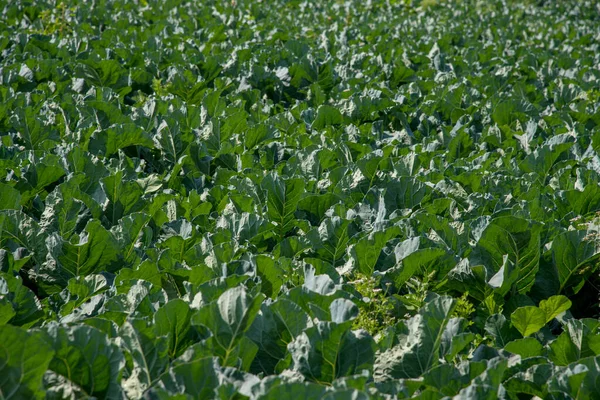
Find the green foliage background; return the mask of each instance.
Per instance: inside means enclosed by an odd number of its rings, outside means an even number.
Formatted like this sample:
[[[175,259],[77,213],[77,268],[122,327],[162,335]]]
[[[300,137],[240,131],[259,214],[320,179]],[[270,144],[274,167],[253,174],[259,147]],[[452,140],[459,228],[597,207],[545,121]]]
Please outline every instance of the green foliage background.
[[[66,1],[0,1],[0,398],[196,399],[281,398],[369,399],[418,398],[597,399],[600,392],[600,326],[598,307],[598,258],[600,254],[600,9],[594,1],[297,1],[72,0]]]

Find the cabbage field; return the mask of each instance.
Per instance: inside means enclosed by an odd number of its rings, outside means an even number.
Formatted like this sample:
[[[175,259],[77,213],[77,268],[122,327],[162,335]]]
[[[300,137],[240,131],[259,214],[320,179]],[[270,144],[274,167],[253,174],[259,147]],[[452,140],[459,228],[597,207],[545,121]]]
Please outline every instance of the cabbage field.
[[[40,0],[0,0],[0,399],[317,399],[340,400],[391,399],[600,399],[600,5],[594,0]]]

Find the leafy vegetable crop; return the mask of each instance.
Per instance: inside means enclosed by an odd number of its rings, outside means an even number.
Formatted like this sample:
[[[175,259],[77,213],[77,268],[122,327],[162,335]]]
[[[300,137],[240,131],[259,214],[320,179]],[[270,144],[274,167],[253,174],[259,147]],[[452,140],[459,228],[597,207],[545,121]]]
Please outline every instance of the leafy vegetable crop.
[[[600,399],[600,325],[598,303],[600,240],[600,9],[595,1],[433,1],[369,0],[327,1],[47,0],[0,1],[0,399],[172,399],[391,399],[396,398],[445,399]]]

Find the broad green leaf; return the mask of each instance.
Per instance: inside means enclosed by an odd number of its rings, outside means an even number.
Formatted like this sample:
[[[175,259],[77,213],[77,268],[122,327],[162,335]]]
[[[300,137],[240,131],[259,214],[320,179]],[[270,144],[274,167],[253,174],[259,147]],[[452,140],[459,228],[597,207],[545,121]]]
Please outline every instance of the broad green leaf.
[[[587,392],[592,388],[590,386],[589,389],[585,387],[584,382],[590,372],[586,365],[580,364],[573,364],[565,368],[555,371],[548,383],[548,391],[551,396],[562,396],[568,398],[591,398]]]
[[[44,317],[44,313],[41,302],[29,288],[23,285],[23,280],[19,275],[13,276],[12,272],[7,273],[0,273],[0,299],[2,299],[7,314],[1,316],[4,318],[11,317],[5,322],[10,322],[11,325],[27,328],[37,323],[40,319]]]
[[[77,64],[74,69],[75,71],[75,75],[84,79],[96,86],[106,86],[110,87],[115,85],[126,73],[125,69],[123,67],[117,60],[102,60],[98,61],[94,60],[87,60],[84,62]]]
[[[406,321],[407,333],[400,338],[400,342],[395,346],[379,354],[376,360],[374,369],[376,379],[381,380],[418,377],[437,365],[440,358],[440,347],[443,334],[447,324],[450,319],[450,315],[455,306],[455,301],[450,297],[445,296],[435,298],[424,305],[417,315]]]
[[[329,276],[325,275],[316,275],[308,287],[304,285],[300,287],[296,287],[289,291],[287,298],[298,305],[308,314],[313,318],[326,321],[331,320],[330,305],[336,298],[343,297],[350,297],[342,291],[336,289],[335,285]]]
[[[287,351],[287,345],[299,335],[308,327],[312,325],[310,318],[298,305],[284,298],[279,298],[276,302],[268,306],[263,304],[260,310],[248,331],[247,336],[257,344],[259,348],[251,370],[257,373],[262,372],[271,374],[276,370],[278,363],[283,362]]]
[[[400,209],[414,208],[427,198],[431,191],[426,185],[412,177],[402,177],[385,184],[385,201],[386,207],[389,212]]]
[[[586,375],[582,385],[578,389],[577,393],[583,397],[587,397],[592,398],[597,395],[600,391],[600,357],[596,356],[597,357],[587,357],[579,361],[578,364],[586,367],[588,371]],[[552,387],[551,383],[548,387]]]
[[[158,247],[167,249],[160,255],[166,264],[160,267],[170,271],[173,266],[167,266],[168,262],[165,260],[169,259],[173,262],[180,262],[186,261],[193,265],[198,264],[205,255],[198,252],[198,248],[193,246],[198,243],[198,234],[195,225],[184,219],[179,219],[163,224],[161,234],[158,239]],[[212,246],[207,250],[213,253],[216,262],[221,262],[230,261],[230,255],[227,251],[232,251],[233,247],[231,243],[226,243],[226,247]],[[222,249],[222,259],[220,253],[216,252]],[[231,240],[231,235],[226,238]],[[185,274],[189,271],[183,271]],[[174,271],[169,272],[174,273]]]
[[[576,189],[574,190],[569,190],[564,193],[567,200],[566,205],[569,211],[573,211],[577,215],[586,215],[598,211],[600,208],[600,191],[598,187],[592,183],[587,185],[582,191]]]
[[[519,293],[527,293],[534,283],[539,268],[540,252],[540,239],[541,225],[533,222],[511,216],[504,216],[492,220],[482,233],[477,243],[476,254],[480,255],[485,262],[489,263],[495,274],[505,265],[504,255],[508,255],[508,259],[513,263],[518,277],[513,284]],[[505,267],[504,275],[508,272]]]
[[[203,325],[210,329],[213,334],[212,338],[223,353],[223,364],[228,364],[230,354],[241,338],[250,327],[259,310],[264,296],[261,294],[253,296],[246,291],[242,285],[225,291],[217,300],[212,302],[199,310],[192,318],[193,325]]]
[[[485,324],[485,332],[489,335],[494,339],[495,345],[501,348],[506,346],[509,343],[519,338],[519,332],[509,323],[504,315],[500,314],[495,314],[490,316],[487,320]]]
[[[20,192],[9,185],[4,183],[0,183],[0,209],[5,210],[12,209],[19,210],[21,207],[21,196]]]
[[[396,269],[390,271],[390,274],[393,278],[395,283],[400,287],[414,275],[419,272],[424,272],[438,260],[443,256],[447,254],[446,251],[440,248],[419,248],[421,245],[421,237],[413,237],[402,242],[397,245],[394,250],[396,261],[399,265]],[[441,263],[438,263],[439,270]]]
[[[472,267],[468,258],[464,258],[455,265],[447,274],[448,281],[446,284],[453,289],[463,292],[468,292],[471,296],[479,301],[483,302],[489,294],[489,287],[485,280],[485,271],[483,266],[479,265],[473,265]]]
[[[336,108],[332,106],[326,105],[320,105],[316,112],[316,118],[312,124],[312,128],[316,130],[321,130],[329,126],[335,125],[339,125],[343,123],[343,117],[340,111]]]
[[[232,136],[246,131],[247,127],[247,118],[248,114],[244,111],[239,111],[232,114],[228,115],[226,119],[222,123],[220,127],[221,141],[228,140]]]
[[[546,322],[549,322],[556,317],[570,308],[572,303],[567,297],[560,295],[556,296],[553,296],[547,299],[540,301],[539,308],[546,313]]]
[[[304,236],[300,237],[294,236],[289,236],[277,244],[274,249],[272,253],[274,257],[283,257],[291,259],[307,251],[311,248],[311,242],[308,238]]]
[[[351,301],[343,298],[338,298],[333,301],[330,305],[331,320],[336,323],[341,324],[348,321],[354,320],[358,316],[359,310],[357,306]]]
[[[467,332],[465,333],[461,333],[452,338],[450,345],[447,351],[444,355],[445,360],[451,360],[456,357],[460,353],[469,349],[469,345],[473,343],[476,338],[475,334],[471,332]]]
[[[524,338],[532,334],[537,332],[546,325],[546,312],[534,306],[526,306],[524,307],[520,307],[511,314],[511,320],[512,324],[521,334]]]
[[[94,328],[84,325],[66,327],[51,323],[47,328],[49,340],[55,352],[54,357],[49,365],[49,369],[81,388],[85,393],[102,398],[117,398],[123,395],[120,383],[121,376],[125,361],[122,353],[118,347],[110,341],[104,333]]]
[[[156,288],[160,288],[162,283],[161,280],[162,279],[161,274],[158,269],[157,265],[149,260],[145,260],[134,269],[124,268],[119,270],[115,278],[115,282],[120,291],[128,291],[131,286],[138,280],[146,281],[152,283]]]
[[[144,243],[144,236],[151,238],[152,233],[147,228],[151,218],[147,215],[143,213],[133,213],[122,218],[117,225],[112,228],[111,232],[117,243],[120,249],[123,249],[121,256],[124,262],[128,264],[135,264],[138,259],[139,261],[139,255],[136,249]]]
[[[517,104],[515,100],[509,99],[497,103],[494,108],[491,116],[492,116],[493,121],[500,125],[509,125],[514,122],[516,118]]]
[[[302,333],[305,329],[311,325],[309,316],[295,303],[285,298],[279,298],[271,307],[273,312],[282,322],[286,331],[290,338],[295,338]]]
[[[503,349],[511,353],[520,355],[522,358],[526,358],[540,356],[542,355],[542,345],[537,339],[530,337],[525,337],[525,338],[512,341],[507,344]]]
[[[261,240],[256,237],[271,230],[267,222],[255,214],[244,212],[240,214],[233,214],[221,217],[217,222],[217,227],[228,229],[236,243],[243,245],[251,241]]]
[[[274,373],[277,365],[285,356],[287,343],[292,340],[283,332],[284,326],[268,306],[263,305],[252,324],[247,332],[247,336],[258,346],[258,351],[249,370],[254,373],[261,373],[270,374]],[[299,306],[297,312],[303,313]]]
[[[286,233],[294,227],[294,214],[297,208],[298,202],[303,194],[305,182],[301,179],[291,179],[285,180],[273,174],[269,174],[263,180],[261,185],[266,192],[267,198],[267,213],[272,222],[276,224],[276,230],[280,238],[284,237]]]
[[[165,336],[156,336],[152,324],[140,319],[132,319],[125,322],[119,329],[119,336],[122,341],[122,348],[124,352],[128,353],[133,361],[133,367],[130,371],[129,377],[123,380],[122,386],[126,393],[131,398],[142,397],[145,391],[150,388],[153,384],[167,368],[168,364],[169,338]]]
[[[47,242],[51,258],[43,270],[59,285],[66,285],[67,280],[73,277],[83,276],[113,269],[118,256],[118,245],[110,233],[96,220],[92,220],[87,223],[84,231],[79,236],[78,242],[74,243],[65,241],[56,234],[52,235]]]
[[[466,321],[461,318],[452,318],[447,323],[443,333],[440,345],[440,353],[446,360],[450,362],[462,351],[472,343],[475,338],[475,334],[471,332],[463,332],[466,324],[465,323]]]
[[[152,283],[141,280],[135,280],[129,285],[122,287],[119,290],[124,292],[112,296],[105,300],[104,309],[104,316],[114,321],[121,326],[129,316],[133,316],[138,317],[142,316],[151,320],[159,308],[167,303],[167,297],[166,290],[158,288],[154,289]]]
[[[247,150],[251,150],[261,143],[272,139],[274,135],[274,131],[273,127],[264,123],[262,124],[256,125],[248,129],[244,136],[244,145]]]
[[[20,181],[16,187],[21,191],[22,197],[22,203],[28,203],[37,195],[45,192],[46,188],[61,179],[66,173],[58,157],[53,154],[47,154],[38,161],[28,165],[24,174],[25,179]]]
[[[326,218],[320,225],[316,232],[313,231],[314,235],[310,235],[311,242],[316,253],[335,266],[340,263],[346,253],[348,244],[350,240],[356,233],[357,228],[355,222],[335,216],[331,218]]]
[[[594,348],[592,329],[586,323],[581,320],[569,319],[564,327],[564,331],[559,335],[557,339],[551,342],[549,346],[548,358],[557,365],[567,365],[579,361],[580,359],[596,355]]]
[[[290,382],[288,383],[279,383],[270,388],[265,394],[260,397],[261,400],[279,400],[283,398],[295,398],[299,399],[302,398],[307,399],[312,398],[316,399],[321,398],[326,394],[326,389],[324,386],[309,382]]]
[[[336,292],[336,288],[335,283],[332,278],[328,275],[324,274],[317,275],[315,269],[310,266],[304,270],[305,274],[303,288],[311,292],[318,293],[319,295],[328,296]]]
[[[122,149],[132,146],[140,146],[148,148],[153,148],[154,144],[152,140],[142,128],[133,123],[119,123],[111,126],[105,130],[97,133],[94,140],[90,143],[89,151],[95,154],[102,152],[105,157],[109,157]]]
[[[68,315],[74,308],[78,307],[96,295],[108,289],[109,285],[107,279],[102,275],[88,275],[86,276],[82,276],[70,279],[67,285],[66,291],[68,291],[68,302],[63,305],[60,310],[60,314],[64,316]]]
[[[142,201],[143,190],[137,182],[124,179],[123,171],[120,171],[115,174],[101,179],[101,185],[108,201],[105,210],[105,215],[112,225],[117,224],[118,220],[127,214],[141,210],[143,206],[143,199]]]
[[[157,149],[160,149],[166,160],[172,165],[176,164],[182,155],[185,149],[193,137],[187,137],[180,131],[180,127],[176,120],[167,119],[169,120],[163,120],[158,127],[155,134],[152,139]]]
[[[562,332],[550,345],[548,355],[549,359],[557,365],[564,366],[579,360],[580,356],[580,350],[570,337],[569,332]]]
[[[16,314],[16,312],[13,307],[10,301],[6,297],[5,299],[4,293],[0,299],[0,326],[6,325]]]
[[[275,259],[262,255],[256,257],[257,275],[261,278],[261,289],[266,296],[273,298],[277,297],[280,289],[284,282],[284,270]]]
[[[358,160],[356,163],[357,168],[359,169],[368,181],[372,183],[376,176],[379,169],[379,165],[383,159],[381,151],[375,151],[367,154]]]
[[[334,204],[340,200],[336,194],[330,193],[317,195],[315,194],[304,196],[298,203],[298,209],[303,211],[309,214],[307,218],[316,225],[320,224],[325,216],[326,211],[331,208]]]
[[[182,354],[186,349],[198,339],[194,328],[190,323],[193,312],[185,301],[178,299],[173,299],[155,312],[154,317],[154,331],[157,336],[166,336],[168,339],[168,353],[171,358],[175,358]]]
[[[319,383],[329,383],[337,378],[360,372],[365,369],[371,371],[375,353],[375,343],[371,336],[364,331],[351,331],[349,323],[321,322],[307,329],[287,346],[293,360],[293,369],[300,372],[309,380]]]
[[[461,399],[490,399],[488,400],[497,399],[502,394],[504,390],[501,384],[504,372],[508,366],[508,360],[497,357],[487,361],[487,369],[480,375],[474,379],[470,385],[460,391],[458,395],[454,398]]]
[[[496,292],[502,296],[504,296],[511,290],[513,285],[518,279],[518,271],[515,267],[514,262],[507,256],[509,255],[504,255],[503,262],[502,266],[494,276],[487,282]]]
[[[82,228],[91,215],[83,201],[73,197],[74,195],[69,183],[59,185],[59,187],[49,194],[46,200],[45,208],[40,220],[40,227],[48,232],[57,232],[65,239],[70,239],[74,233]]]
[[[210,357],[206,357],[175,365],[169,369],[168,373],[161,376],[161,382],[163,386],[171,396],[179,394],[184,394],[189,396],[193,399],[201,399],[214,398],[215,394],[215,390],[220,384],[217,372],[218,365],[214,359]]]
[[[10,325],[2,325],[0,329],[0,396],[4,399],[42,399],[46,397],[42,383],[42,378],[54,355],[54,350],[45,340],[39,331],[30,331]]]
[[[14,129],[19,132],[19,137],[20,141],[25,148],[29,150],[40,150],[54,142],[59,140],[58,133],[55,127],[48,127],[43,117],[36,109],[37,107],[18,108],[11,119],[11,124]]]
[[[27,250],[37,265],[41,265],[46,257],[47,251],[45,243],[46,235],[35,220],[19,210],[0,210],[0,246],[4,249],[9,249],[13,252],[19,248],[23,248]]]
[[[237,346],[236,352],[235,352],[239,361],[239,369],[242,371],[249,371],[256,356],[258,352],[259,348],[253,341],[246,336],[242,336]]]
[[[351,251],[351,255],[356,261],[357,268],[360,272],[369,276],[373,273],[382,250],[390,239],[400,234],[400,229],[397,227],[393,227],[383,231],[374,232],[360,240],[355,244]]]
[[[472,380],[483,373],[487,367],[485,362],[470,362],[462,365],[458,368],[451,364],[441,364],[428,371],[424,376],[423,383],[428,387],[447,396],[456,396],[460,390],[470,384]]]
[[[545,178],[548,174],[554,164],[561,154],[573,146],[573,142],[569,143],[561,143],[553,146],[545,145],[537,148],[522,161],[519,166],[524,172],[533,172],[539,174],[540,177]]]
[[[519,372],[511,377],[507,381],[503,382],[503,386],[511,393],[521,393],[539,397],[544,396],[547,392],[547,384],[553,373],[553,364],[545,363],[532,366],[523,372]]]
[[[552,258],[557,270],[560,292],[563,292],[571,286],[579,287],[581,280],[585,279],[585,275],[582,275],[600,254],[600,241],[595,237],[596,233],[592,231],[585,231],[568,231],[558,235],[552,242]],[[591,269],[586,273],[592,273]]]
[[[391,86],[394,87],[407,83],[413,80],[413,76],[415,75],[414,71],[408,67],[401,61],[394,65],[392,75],[390,81]]]

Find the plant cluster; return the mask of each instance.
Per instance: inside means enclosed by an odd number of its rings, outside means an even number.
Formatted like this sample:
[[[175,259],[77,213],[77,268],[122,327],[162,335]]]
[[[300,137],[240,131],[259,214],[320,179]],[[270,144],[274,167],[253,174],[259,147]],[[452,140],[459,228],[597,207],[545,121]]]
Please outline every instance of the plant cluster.
[[[107,0],[0,1],[0,398],[5,399],[303,399],[524,399],[598,399],[600,391],[600,322],[598,308],[600,238],[600,9],[594,0],[534,1],[275,0],[271,1]]]

